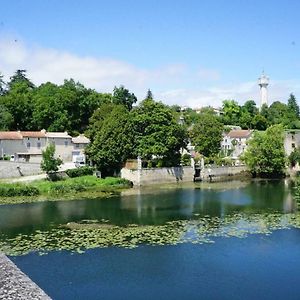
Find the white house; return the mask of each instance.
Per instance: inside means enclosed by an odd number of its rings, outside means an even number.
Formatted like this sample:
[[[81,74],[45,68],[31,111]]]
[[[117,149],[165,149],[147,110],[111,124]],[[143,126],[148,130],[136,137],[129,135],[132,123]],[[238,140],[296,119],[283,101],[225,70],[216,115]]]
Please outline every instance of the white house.
[[[221,148],[224,152],[227,155],[233,158],[234,159],[238,159],[245,150],[247,146],[247,141],[251,138],[253,131],[251,130],[232,130],[227,133],[223,133],[223,138],[221,142]]]
[[[285,131],[284,144],[285,152],[288,157],[294,149],[300,147],[300,130],[293,129],[295,130],[287,130]]]
[[[73,149],[72,152],[72,161],[75,162],[81,162],[85,163],[86,161],[85,153],[84,150],[86,147],[90,142],[90,140],[82,134],[79,135],[79,136],[72,138]]]
[[[44,130],[39,131],[0,131],[0,157],[7,156],[16,161],[27,162],[33,162],[40,163],[42,159],[42,151],[51,143],[55,145],[56,152],[56,156],[61,158],[65,162],[69,162],[76,161],[76,156],[81,156],[81,160],[85,162],[84,149],[90,141],[90,140],[83,135],[73,138],[66,132],[47,132]]]
[[[73,148],[72,141],[72,137],[66,132],[46,132],[47,144],[51,143],[55,145],[55,152],[56,156],[60,158],[65,162],[71,162],[72,160],[72,152]]]

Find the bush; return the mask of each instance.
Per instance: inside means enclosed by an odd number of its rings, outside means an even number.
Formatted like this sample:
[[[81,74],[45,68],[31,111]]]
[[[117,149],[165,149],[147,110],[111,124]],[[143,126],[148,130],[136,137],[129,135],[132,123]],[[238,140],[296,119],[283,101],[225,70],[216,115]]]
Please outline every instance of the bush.
[[[66,171],[66,173],[69,177],[73,178],[75,177],[79,177],[89,175],[93,175],[94,169],[94,168],[87,166],[83,166],[85,167],[82,167],[74,169],[70,169]]]
[[[36,196],[40,194],[39,190],[36,187],[23,185],[6,184],[0,186],[0,196],[5,197],[25,196]]]

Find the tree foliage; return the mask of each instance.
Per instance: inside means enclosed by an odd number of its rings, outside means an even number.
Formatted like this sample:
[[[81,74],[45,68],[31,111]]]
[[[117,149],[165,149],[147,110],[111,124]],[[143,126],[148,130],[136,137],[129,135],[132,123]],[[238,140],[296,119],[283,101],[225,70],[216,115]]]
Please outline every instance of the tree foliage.
[[[130,111],[132,108],[133,104],[137,102],[137,100],[136,96],[132,93],[130,93],[128,89],[121,85],[120,87],[114,87],[112,98],[112,102],[115,104],[120,104],[124,106]]]
[[[132,120],[135,132],[135,155],[141,155],[143,158],[150,159],[154,156],[159,157],[167,161],[171,161],[175,164],[180,162],[180,156],[179,152],[181,148],[186,146],[186,141],[187,137],[186,130],[183,126],[178,123],[173,113],[172,109],[160,102],[156,102],[151,99],[145,99],[137,108],[132,111]]]
[[[59,167],[62,163],[62,160],[59,158],[55,158],[55,145],[53,144],[49,144],[47,148],[43,151],[42,152],[42,156],[41,169],[47,173],[49,175],[50,173],[57,172],[59,168]]]
[[[210,157],[218,153],[220,149],[220,143],[222,139],[222,134],[224,127],[217,116],[210,114],[200,114],[199,118],[194,125],[190,133],[191,139],[192,142],[198,152],[206,157]]]
[[[247,149],[244,154],[243,159],[250,170],[254,174],[263,177],[273,177],[282,176],[284,173],[286,160],[283,139],[284,141],[284,131],[282,125],[273,125],[264,132],[255,132],[253,137],[249,142]]]
[[[102,118],[98,124],[97,122],[93,125],[99,130],[95,130],[95,135],[93,141],[86,151],[90,159],[96,164],[97,168],[101,171],[103,176],[113,175],[115,171],[119,171],[126,159],[132,157],[134,141],[134,133],[130,119],[130,114],[126,108],[122,105],[114,105],[108,114]],[[94,118],[96,120],[95,115]]]

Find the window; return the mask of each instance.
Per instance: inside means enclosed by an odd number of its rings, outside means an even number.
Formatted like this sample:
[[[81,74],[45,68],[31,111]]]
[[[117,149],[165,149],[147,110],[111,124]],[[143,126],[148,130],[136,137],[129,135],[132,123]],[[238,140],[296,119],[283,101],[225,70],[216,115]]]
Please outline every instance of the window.
[[[27,148],[30,148],[31,144],[30,146],[30,142],[26,142],[28,143],[26,144]]]
[[[79,148],[79,144],[75,144],[75,148]]]
[[[68,145],[68,141],[66,139],[64,142],[65,147],[69,146]]]
[[[37,142],[37,148],[40,149],[41,147],[41,142]]]
[[[292,136],[292,140],[295,140],[295,136],[293,134]]]
[[[295,143],[292,143],[292,148],[295,148]]]

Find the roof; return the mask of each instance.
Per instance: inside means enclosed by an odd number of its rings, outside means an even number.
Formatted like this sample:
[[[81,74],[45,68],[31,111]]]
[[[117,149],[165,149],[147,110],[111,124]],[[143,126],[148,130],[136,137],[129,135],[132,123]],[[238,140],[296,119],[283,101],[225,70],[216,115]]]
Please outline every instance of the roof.
[[[69,136],[67,132],[47,132],[46,135],[46,137],[53,138],[69,138],[71,139],[72,137],[70,135]]]
[[[90,139],[89,139],[82,134],[76,137],[72,138],[72,142],[75,144],[88,144],[90,143]]]
[[[23,137],[41,138],[45,138],[46,137],[45,132],[46,131],[22,131],[20,132]]]
[[[18,131],[0,131],[0,140],[22,140],[23,138],[20,132]]]
[[[231,138],[245,138],[249,137],[252,133],[252,131],[250,130],[232,130],[226,135],[229,136]]]

